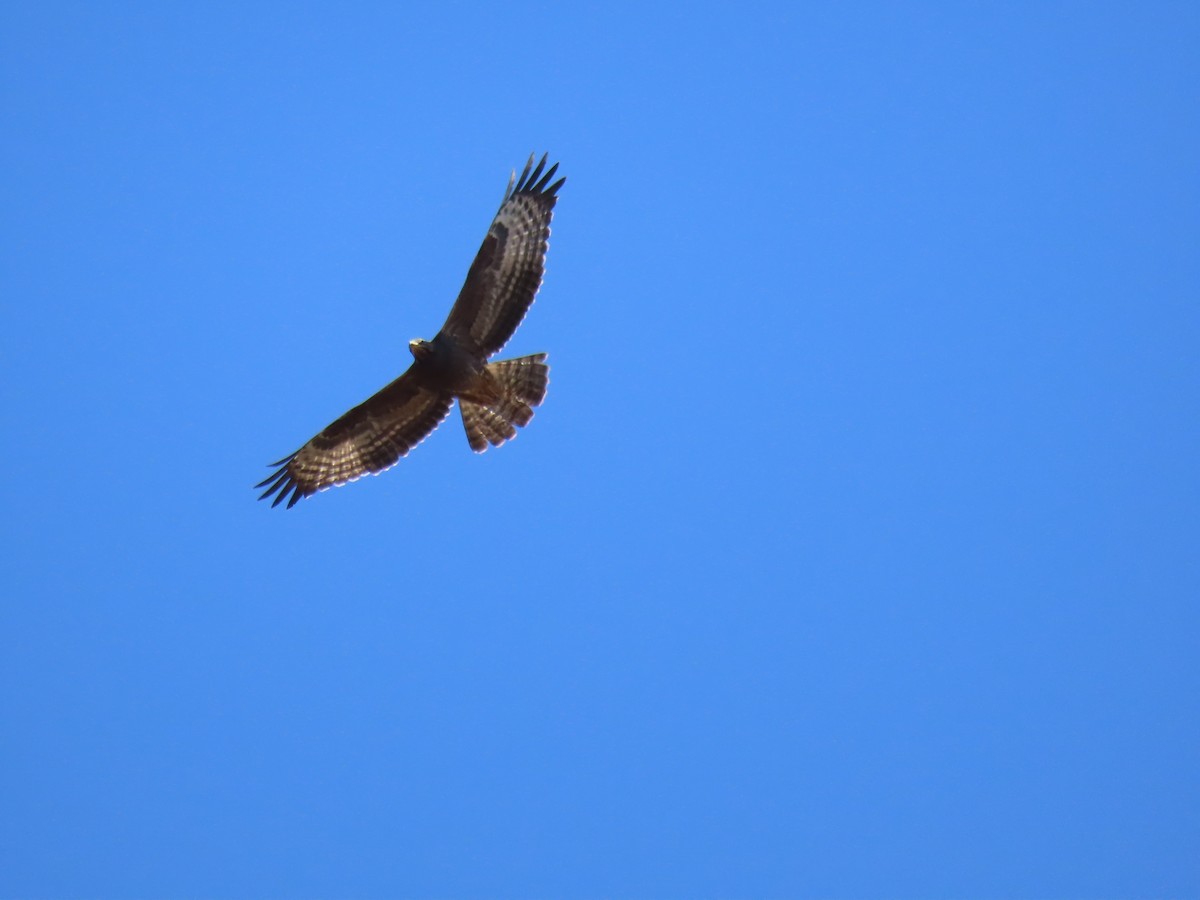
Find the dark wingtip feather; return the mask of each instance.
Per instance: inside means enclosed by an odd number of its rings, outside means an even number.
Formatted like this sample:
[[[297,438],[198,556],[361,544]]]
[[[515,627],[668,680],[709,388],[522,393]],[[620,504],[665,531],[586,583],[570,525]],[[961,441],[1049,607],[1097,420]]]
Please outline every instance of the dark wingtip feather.
[[[281,473],[279,470],[273,472],[265,479],[254,486],[255,489],[262,488],[266,486],[280,477]]]
[[[530,188],[531,192],[543,192],[546,186],[557,171],[559,164],[555,163],[544,175],[537,183]]]
[[[283,484],[283,488],[278,494],[272,503],[272,508],[277,507],[286,500],[287,501],[287,508],[291,508],[305,494],[301,486],[293,480],[289,479]],[[291,496],[290,501],[289,498],[289,493]]]
[[[296,454],[292,454],[271,465],[278,468],[271,475],[255,486],[256,489],[266,487],[265,491],[259,496],[258,500],[265,500],[275,495],[271,504],[272,508],[276,507],[291,494],[291,499],[288,503],[288,508],[294,506],[297,501],[308,494],[295,479],[290,469],[290,465]]]
[[[514,184],[511,178],[505,200],[517,193],[536,194],[553,197],[566,181],[565,176],[550,184],[558,170],[560,163],[555,163],[547,170],[543,172],[548,159],[548,153],[544,153],[534,169],[533,165],[534,155],[531,155],[520,177]]]
[[[517,193],[538,194],[553,197],[566,181],[565,177],[546,188],[558,169],[559,163],[552,165],[548,171],[543,172],[548,159],[548,153],[544,153],[540,160],[534,166],[535,154],[531,154],[518,178],[515,169],[511,174],[502,202],[506,202]]]
[[[521,191],[524,187],[527,178],[534,164],[534,154],[531,153],[517,182],[513,193]]]
[[[290,481],[290,476],[285,472],[272,478],[272,482],[268,488],[259,496],[259,500],[264,500],[283,489],[285,490]]]
[[[535,191],[536,188],[531,187],[540,177],[548,159],[548,153],[546,152],[531,173],[527,167],[522,179],[522,184],[518,186],[518,191]]]

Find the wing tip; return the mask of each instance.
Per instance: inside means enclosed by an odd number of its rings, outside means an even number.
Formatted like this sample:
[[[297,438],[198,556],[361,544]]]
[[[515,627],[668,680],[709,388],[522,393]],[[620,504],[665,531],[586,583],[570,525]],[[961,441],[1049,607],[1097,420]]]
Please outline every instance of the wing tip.
[[[547,171],[545,168],[549,155],[547,151],[534,166],[535,153],[531,153],[518,180],[514,169],[510,178],[509,186],[505,196],[505,200],[516,194],[523,193],[554,197],[567,179],[563,177],[550,184],[561,163],[555,162]]]
[[[298,501],[313,492],[298,482],[291,470],[291,463],[297,455],[294,453],[270,465],[276,469],[266,479],[255,485],[255,489],[266,488],[258,498],[261,501],[274,497],[270,507],[275,508],[287,499],[287,508],[292,508]]]

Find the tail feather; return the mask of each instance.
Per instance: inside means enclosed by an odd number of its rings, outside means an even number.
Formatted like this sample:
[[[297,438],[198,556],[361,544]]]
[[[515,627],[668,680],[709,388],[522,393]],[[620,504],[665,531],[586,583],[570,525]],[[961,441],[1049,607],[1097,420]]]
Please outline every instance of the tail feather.
[[[506,396],[521,401],[530,406],[538,406],[543,400],[547,391],[549,367],[544,361],[548,354],[540,353],[529,356],[491,363],[487,367],[502,388]]]
[[[516,428],[526,426],[533,417],[533,406],[539,405],[545,397],[548,383],[549,366],[545,364],[546,354],[542,353],[519,358],[490,363],[487,368],[501,389],[502,397],[498,400],[485,404],[460,399],[460,410],[470,446],[476,452],[484,452],[489,445],[496,446],[516,436]]]
[[[484,452],[489,445],[498,446],[506,440],[515,437],[517,428],[487,407],[472,402],[459,400],[464,425],[471,448],[476,452]]]

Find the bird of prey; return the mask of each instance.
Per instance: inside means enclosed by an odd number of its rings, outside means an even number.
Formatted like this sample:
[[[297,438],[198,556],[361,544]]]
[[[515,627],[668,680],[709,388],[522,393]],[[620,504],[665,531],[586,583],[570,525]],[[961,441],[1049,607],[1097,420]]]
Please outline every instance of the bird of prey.
[[[542,281],[553,208],[565,177],[552,182],[559,165],[546,169],[546,154],[535,167],[532,155],[518,180],[514,170],[501,205],[466,276],[466,280],[440,332],[430,341],[415,339],[408,344],[415,361],[400,377],[332,423],[297,451],[272,465],[277,470],[255,487],[266,489],[259,499],[274,496],[273,507],[285,501],[290,509],[303,497],[389,468],[441,424],[457,397],[471,450],[482,452],[516,436],[516,427],[527,425],[546,394],[549,368],[544,353],[488,363],[488,359],[507,343],[531,305]]]

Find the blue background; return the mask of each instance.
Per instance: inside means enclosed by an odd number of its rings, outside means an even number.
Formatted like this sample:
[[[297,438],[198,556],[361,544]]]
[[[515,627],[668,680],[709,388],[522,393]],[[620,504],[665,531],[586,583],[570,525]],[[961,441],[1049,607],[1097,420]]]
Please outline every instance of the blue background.
[[[5,4],[2,23],[3,567],[0,895],[55,897],[880,897],[1200,896],[1200,512],[1200,253],[1200,13],[1193,4],[307,5]],[[565,174],[543,291],[506,355],[550,351],[548,400],[514,444],[474,457],[455,416],[391,472],[279,510],[254,501],[265,468],[406,368],[408,340],[439,328],[515,166],[547,149]]]

